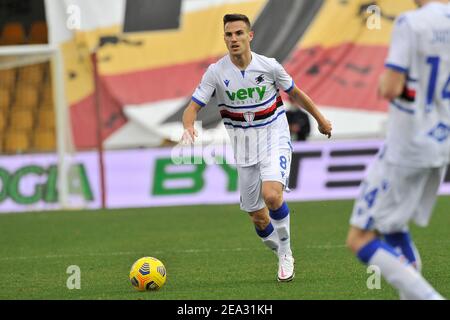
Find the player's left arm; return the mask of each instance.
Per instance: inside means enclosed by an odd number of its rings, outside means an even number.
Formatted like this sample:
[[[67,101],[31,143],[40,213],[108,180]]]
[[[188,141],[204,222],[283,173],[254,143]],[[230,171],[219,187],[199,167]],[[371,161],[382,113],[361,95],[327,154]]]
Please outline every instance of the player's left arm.
[[[299,106],[303,107],[306,111],[314,117],[318,124],[318,129],[322,134],[327,135],[329,139],[331,136],[332,126],[330,121],[325,118],[310,98],[296,86],[291,76],[290,77],[281,64],[274,60],[273,67],[274,65],[274,75],[276,82],[277,87],[283,89],[290,97],[293,102]]]
[[[331,137],[332,125],[330,121],[326,119],[323,115],[309,96],[298,88],[295,84],[294,86],[288,93],[288,94],[293,102],[300,106],[304,109],[310,114],[314,117],[318,124],[318,129],[322,134],[327,135],[329,139]]]

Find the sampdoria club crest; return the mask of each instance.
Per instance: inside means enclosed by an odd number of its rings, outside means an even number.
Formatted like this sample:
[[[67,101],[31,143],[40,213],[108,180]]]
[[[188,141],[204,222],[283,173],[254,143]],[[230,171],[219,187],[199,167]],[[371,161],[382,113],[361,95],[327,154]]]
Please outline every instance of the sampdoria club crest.
[[[248,111],[243,113],[244,119],[249,123],[250,123],[254,120],[255,116],[255,113],[253,112]]]

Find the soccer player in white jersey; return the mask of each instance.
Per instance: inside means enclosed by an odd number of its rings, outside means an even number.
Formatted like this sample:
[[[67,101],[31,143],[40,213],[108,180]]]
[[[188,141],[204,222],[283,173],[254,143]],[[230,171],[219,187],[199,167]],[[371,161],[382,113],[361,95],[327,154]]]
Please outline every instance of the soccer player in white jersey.
[[[389,120],[386,141],[377,158],[369,169],[366,179],[362,182],[360,197],[356,200],[350,222],[350,228],[347,239],[347,245],[363,263],[377,266],[388,283],[397,289],[402,299],[442,299],[441,295],[422,277],[420,257],[408,231],[409,222],[413,221],[420,226],[426,226],[429,221],[439,188],[449,161],[450,142],[450,4],[446,1],[416,0],[420,8],[400,15],[395,21],[389,53],[385,64],[386,70],[380,79],[379,94],[390,101]]]
[[[241,14],[228,14],[223,17],[224,29],[224,38],[229,54],[209,66],[184,113],[183,118],[184,132],[182,140],[186,143],[191,143],[197,135],[194,125],[197,114],[209,101],[212,95],[216,95],[219,109],[232,144],[238,172],[241,198],[241,209],[249,213],[257,233],[264,243],[278,255],[278,281],[291,281],[294,277],[294,260],[290,246],[290,220],[288,207],[283,200],[283,191],[287,184],[290,169],[291,153],[290,135],[284,107],[278,90],[281,89],[288,93],[294,102],[306,109],[317,121],[319,130],[323,135],[331,136],[331,124],[320,112],[309,98],[296,87],[292,79],[275,59],[262,56],[251,51],[250,45],[253,35],[248,17]]]

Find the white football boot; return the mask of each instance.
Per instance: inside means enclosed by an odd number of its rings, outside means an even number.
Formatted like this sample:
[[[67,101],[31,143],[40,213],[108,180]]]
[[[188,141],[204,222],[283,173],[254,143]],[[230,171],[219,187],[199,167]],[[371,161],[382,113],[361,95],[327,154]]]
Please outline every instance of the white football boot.
[[[292,254],[290,254],[286,253],[279,256],[279,263],[278,274],[277,278],[279,282],[288,282],[293,280],[295,276],[294,267],[294,262],[295,262],[293,257]]]

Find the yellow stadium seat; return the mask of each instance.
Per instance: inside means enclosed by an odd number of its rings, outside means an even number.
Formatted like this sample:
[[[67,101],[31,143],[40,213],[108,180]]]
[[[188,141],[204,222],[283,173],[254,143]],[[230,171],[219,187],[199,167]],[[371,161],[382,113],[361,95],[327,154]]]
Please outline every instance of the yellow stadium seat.
[[[31,25],[29,36],[29,43],[32,44],[48,43],[48,36],[47,25],[45,21],[34,21]]]
[[[6,110],[9,108],[11,101],[11,97],[10,92],[8,89],[4,88],[0,88],[0,110]]]
[[[15,89],[16,75],[16,69],[3,69],[5,70],[0,70],[0,88],[4,88],[10,90],[10,92]]]
[[[15,94],[15,100],[13,108],[28,109],[35,109],[38,105],[39,99],[39,95],[38,91],[36,87],[28,84],[19,83],[16,89]]]
[[[36,152],[37,151],[52,151],[56,149],[56,139],[54,130],[46,129],[37,129],[33,134],[33,146]]]
[[[55,113],[53,109],[54,108],[40,108],[38,112],[38,119],[37,126],[38,128],[47,129],[54,129],[55,127]]]
[[[30,131],[32,130],[34,125],[34,121],[33,110],[27,109],[12,109],[10,113],[10,128],[21,130],[26,130]]]
[[[46,62],[44,65],[44,69],[47,75],[45,85],[50,86],[50,85],[52,81],[52,75],[51,62]]]
[[[0,105],[0,113],[2,113],[3,114],[5,119],[8,119],[9,113],[9,108],[6,106],[4,106]]]
[[[28,150],[30,146],[29,133],[25,131],[12,130],[8,130],[5,134],[4,141],[4,151],[8,153],[19,153],[23,152],[28,151]]]
[[[43,82],[44,78],[44,65],[42,64],[33,64],[35,65],[31,65],[23,67],[19,69],[19,81],[22,83],[30,84],[36,86],[40,85]]]
[[[46,84],[47,85],[44,85],[42,93],[42,99],[41,106],[47,106],[53,108],[53,92],[51,88],[51,86]]]
[[[0,133],[1,133],[5,130],[6,126],[6,114],[2,112],[0,112]]]
[[[26,41],[25,32],[24,28],[22,24],[17,22],[10,22],[5,24],[2,31],[1,42],[4,45],[17,45],[24,44]]]

